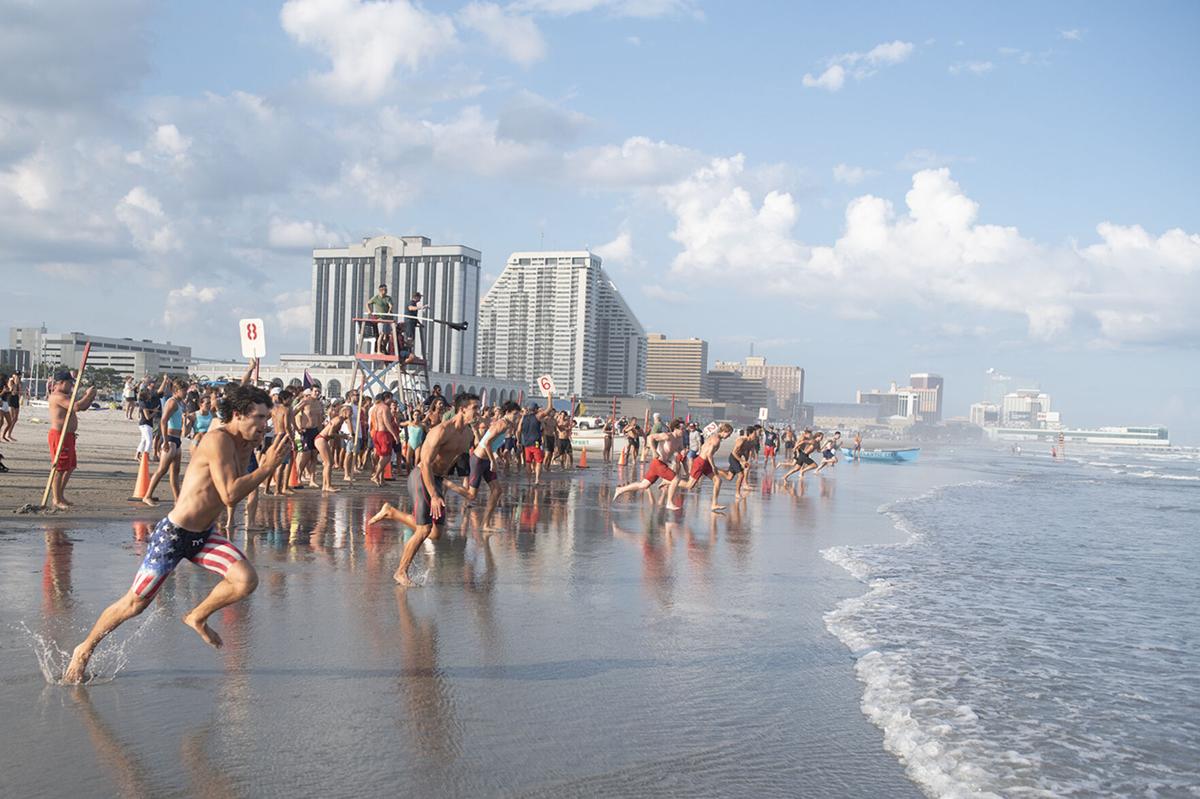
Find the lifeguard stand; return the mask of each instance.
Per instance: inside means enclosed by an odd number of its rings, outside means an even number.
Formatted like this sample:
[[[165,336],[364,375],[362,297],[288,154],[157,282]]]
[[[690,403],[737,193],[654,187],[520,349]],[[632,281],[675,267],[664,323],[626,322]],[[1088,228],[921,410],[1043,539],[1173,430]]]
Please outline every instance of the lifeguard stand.
[[[427,358],[416,358],[412,363],[405,363],[408,354],[426,353],[425,324],[440,324],[459,332],[467,330],[467,322],[451,322],[403,314],[376,314],[371,317],[362,317],[353,319],[358,331],[355,352],[355,373],[350,384],[361,389],[361,396],[372,396],[391,389],[393,381],[397,387],[398,400],[409,408],[422,406],[429,394],[429,375]],[[413,341],[407,341],[400,329],[402,320],[415,320]],[[366,336],[368,325],[374,325],[377,334],[374,338]],[[380,352],[380,342],[385,343],[386,352]],[[362,374],[360,383],[357,373],[360,369]]]

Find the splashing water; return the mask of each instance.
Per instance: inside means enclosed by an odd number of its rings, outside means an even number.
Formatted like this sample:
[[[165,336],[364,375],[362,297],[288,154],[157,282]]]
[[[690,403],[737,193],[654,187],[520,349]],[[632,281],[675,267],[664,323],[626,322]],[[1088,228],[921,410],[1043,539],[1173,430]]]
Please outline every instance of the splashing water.
[[[146,614],[145,620],[125,639],[115,642],[111,637],[102,642],[90,659],[82,685],[93,685],[111,682],[128,663],[131,647],[165,611],[161,606]],[[48,684],[63,685],[63,677],[70,662],[72,653],[59,647],[55,641],[31,629],[22,621],[20,626],[28,637],[42,675]]]

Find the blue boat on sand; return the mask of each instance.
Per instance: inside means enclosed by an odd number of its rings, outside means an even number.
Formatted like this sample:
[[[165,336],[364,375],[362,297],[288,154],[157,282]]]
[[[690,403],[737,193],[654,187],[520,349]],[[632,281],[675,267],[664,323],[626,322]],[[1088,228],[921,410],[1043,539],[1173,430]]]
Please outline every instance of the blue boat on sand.
[[[863,448],[858,454],[858,458],[862,460],[878,461],[896,463],[916,461],[921,448],[889,449],[869,449]],[[855,455],[852,449],[844,446],[841,451],[847,459],[854,459]]]

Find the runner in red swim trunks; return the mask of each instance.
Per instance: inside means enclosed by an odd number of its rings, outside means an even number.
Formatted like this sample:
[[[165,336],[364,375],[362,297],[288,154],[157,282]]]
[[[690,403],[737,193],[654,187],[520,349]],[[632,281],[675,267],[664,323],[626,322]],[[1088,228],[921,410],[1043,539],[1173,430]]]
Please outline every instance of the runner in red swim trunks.
[[[666,432],[649,434],[646,445],[655,449],[655,457],[651,460],[644,477],[640,480],[626,484],[616,489],[613,497],[614,501],[624,494],[636,490],[648,490],[660,479],[667,481],[668,488],[659,498],[664,500],[670,491],[670,487],[675,485],[679,479],[674,467],[677,454],[682,452],[686,445],[686,437],[683,420],[677,418],[671,422]]]
[[[382,486],[386,464],[390,462],[399,433],[388,405],[392,397],[390,392],[384,392],[375,396],[368,418],[371,435],[376,457],[376,464],[371,479],[377,486]]]
[[[74,684],[85,680],[85,668],[97,645],[118,626],[144,611],[168,576],[185,557],[222,578],[206,598],[182,619],[204,642],[218,648],[223,644],[219,635],[207,625],[207,619],[216,611],[248,596],[257,587],[257,572],[230,541],[217,533],[215,526],[227,507],[236,505],[269,476],[293,445],[289,436],[278,436],[254,471],[246,473],[253,450],[265,435],[272,402],[266,392],[255,387],[239,385],[228,390],[220,405],[222,426],[207,433],[194,450],[177,503],[151,535],[144,559],[127,593],[105,609],[85,640],[75,648],[63,681]]]
[[[65,510],[72,505],[65,498],[65,489],[71,474],[77,468],[76,445],[76,432],[78,424],[78,413],[89,408],[96,395],[96,387],[90,387],[75,401],[74,411],[68,420],[68,411],[71,407],[70,399],[75,381],[70,371],[63,369],[54,375],[52,392],[48,398],[50,413],[50,429],[47,434],[51,459],[58,451],[60,439],[62,444],[51,482],[51,502],[56,509]]]

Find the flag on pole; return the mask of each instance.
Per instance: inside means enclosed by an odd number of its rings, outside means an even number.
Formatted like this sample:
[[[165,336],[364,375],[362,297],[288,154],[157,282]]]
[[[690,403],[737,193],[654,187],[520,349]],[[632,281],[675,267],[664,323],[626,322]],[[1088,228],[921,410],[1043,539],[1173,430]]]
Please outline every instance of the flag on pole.
[[[305,367],[303,377],[303,389],[310,389],[315,386],[315,382],[309,372]]]

